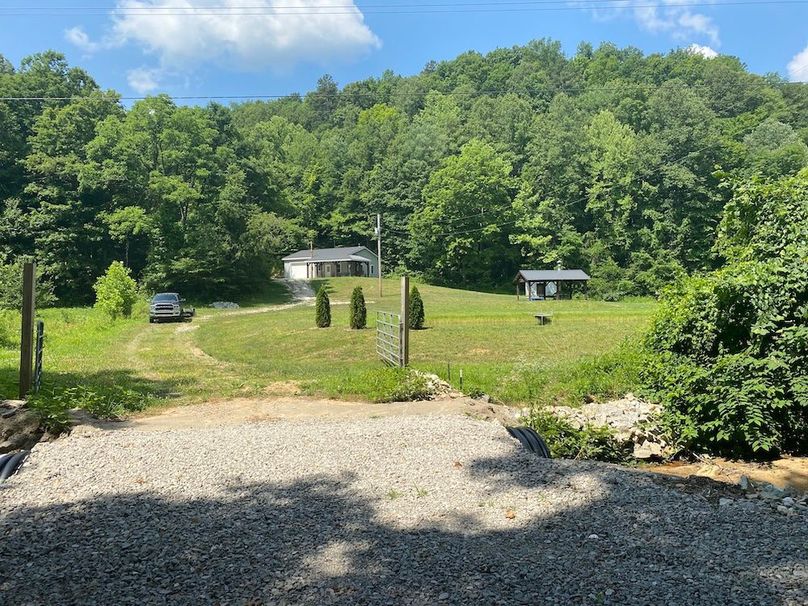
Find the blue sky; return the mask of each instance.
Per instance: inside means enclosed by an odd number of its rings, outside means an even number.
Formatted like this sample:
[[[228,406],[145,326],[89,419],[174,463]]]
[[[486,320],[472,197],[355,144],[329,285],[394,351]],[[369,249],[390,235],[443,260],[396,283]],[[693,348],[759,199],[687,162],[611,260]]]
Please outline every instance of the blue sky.
[[[697,44],[705,54],[716,52],[738,56],[755,73],[777,72],[794,80],[808,81],[808,2],[722,6],[717,2],[670,0],[622,0],[620,10],[591,10],[591,5],[609,0],[494,2],[451,0],[377,0],[353,3],[349,0],[31,0],[4,0],[0,6],[0,52],[16,64],[26,55],[49,48],[64,52],[72,63],[86,68],[104,88],[114,88],[127,97],[164,92],[174,95],[269,95],[311,90],[320,74],[331,73],[340,84],[382,73],[386,68],[405,75],[417,73],[427,61],[448,59],[471,48],[484,53],[495,48],[523,44],[534,38],[548,37],[559,40],[570,55],[580,41],[613,42],[620,46],[634,45],[646,52],[661,52]],[[388,14],[393,4],[411,8],[418,4],[463,5],[468,10],[443,13]],[[195,8],[201,14],[190,16],[178,6]],[[468,13],[470,3],[487,11]],[[16,6],[27,14],[8,15]],[[41,7],[50,7],[45,14],[31,14]],[[528,6],[536,10],[502,10]]]

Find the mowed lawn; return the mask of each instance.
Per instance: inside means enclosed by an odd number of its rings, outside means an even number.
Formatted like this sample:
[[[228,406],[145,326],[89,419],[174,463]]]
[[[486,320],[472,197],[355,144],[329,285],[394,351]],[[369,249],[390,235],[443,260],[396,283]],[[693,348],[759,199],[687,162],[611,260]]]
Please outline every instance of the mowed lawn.
[[[595,392],[620,392],[627,378],[611,366],[622,364],[628,355],[619,350],[624,343],[638,340],[647,325],[655,304],[650,298],[613,303],[587,300],[531,302],[513,296],[465,291],[418,284],[426,309],[426,330],[411,331],[410,360],[412,367],[435,373],[459,387],[461,369],[465,392],[485,392],[512,404],[555,398],[542,390],[588,389],[576,384],[583,373]],[[193,336],[198,346],[213,358],[239,366],[245,375],[270,381],[299,381],[307,392],[340,397],[378,397],[372,383],[386,380],[377,373],[381,365],[374,350],[376,311],[399,311],[400,289],[398,280],[385,280],[381,298],[374,279],[340,278],[326,281],[332,303],[332,327],[325,329],[315,328],[313,307],[303,306],[279,312],[226,317],[202,324]],[[368,309],[368,329],[357,331],[348,329],[348,303],[352,288],[362,285]],[[540,327],[533,316],[538,311],[553,313],[552,324]],[[612,358],[597,360],[605,354]]]
[[[47,393],[80,386],[110,397],[148,400],[149,405],[181,404],[234,397],[262,397],[295,389],[306,394],[351,399],[384,400],[399,392],[406,375],[387,369],[375,354],[375,310],[399,311],[399,281],[385,280],[383,297],[379,297],[376,280],[343,278],[327,281],[332,303],[332,327],[316,329],[313,305],[279,306],[290,301],[287,293],[275,283],[262,296],[249,299],[240,311],[223,311],[200,308],[193,323],[150,325],[144,316],[112,322],[90,308],[46,309],[39,314],[47,324],[43,389]],[[616,303],[584,301],[517,302],[514,296],[463,291],[418,284],[426,307],[426,330],[411,332],[411,366],[437,374],[459,388],[461,369],[465,393],[487,393],[509,404],[556,401],[577,403],[590,394],[603,398],[632,388],[638,367],[633,350],[622,345],[639,339],[656,304],[651,300],[633,300]],[[18,351],[11,342],[0,350],[0,396],[16,398]],[[348,303],[352,288],[362,285],[368,306],[368,330],[348,329]],[[553,323],[539,327],[533,316],[538,310],[553,313]],[[16,338],[18,326],[9,327]]]

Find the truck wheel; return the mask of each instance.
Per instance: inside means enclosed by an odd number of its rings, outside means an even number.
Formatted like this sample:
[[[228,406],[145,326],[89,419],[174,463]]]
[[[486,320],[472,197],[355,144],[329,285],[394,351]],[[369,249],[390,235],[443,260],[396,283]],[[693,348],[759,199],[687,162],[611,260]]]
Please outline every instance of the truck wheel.
[[[155,323],[155,318],[151,317],[149,319],[149,323]]]

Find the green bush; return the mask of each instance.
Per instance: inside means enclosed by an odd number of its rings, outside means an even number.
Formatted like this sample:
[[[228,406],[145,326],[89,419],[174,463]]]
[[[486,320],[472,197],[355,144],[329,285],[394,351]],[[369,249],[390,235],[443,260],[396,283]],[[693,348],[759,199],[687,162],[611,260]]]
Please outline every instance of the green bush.
[[[70,425],[69,408],[64,402],[58,399],[54,399],[45,394],[41,393],[30,397],[28,405],[39,417],[40,425],[51,434],[58,435],[66,432]]]
[[[362,329],[366,327],[367,323],[367,312],[362,287],[358,286],[353,289],[350,301],[349,311],[350,329]]]
[[[643,380],[665,407],[664,424],[686,447],[736,456],[771,456],[783,452],[799,453],[808,450],[808,251],[808,169],[798,176],[773,183],[754,182],[736,185],[733,197],[726,207],[719,234],[718,249],[728,262],[724,268],[703,276],[689,278],[666,290],[646,342],[655,357],[642,372]]]
[[[96,301],[95,306],[114,320],[121,316],[126,317],[131,317],[133,307],[138,297],[137,284],[131,276],[128,268],[118,261],[114,261],[103,276],[99,277],[94,286],[96,294]]]
[[[123,418],[127,413],[142,410],[148,405],[149,396],[121,387],[90,387],[82,385],[72,387],[43,391],[31,398],[32,407],[38,410],[46,411],[59,420],[59,411],[64,411],[65,418],[69,409],[80,408],[97,418],[109,420],[115,420]]]
[[[409,311],[409,328],[416,330],[422,329],[424,326],[425,318],[423,301],[417,287],[413,286],[410,294]]]
[[[534,429],[544,440],[554,458],[579,459],[589,459],[610,462],[625,462],[631,458],[631,448],[619,443],[608,428],[590,425],[580,428],[542,408],[538,406],[532,409],[525,424]]]
[[[331,319],[330,300],[325,286],[322,286],[317,292],[315,305],[316,325],[319,328],[328,328],[331,324]]]

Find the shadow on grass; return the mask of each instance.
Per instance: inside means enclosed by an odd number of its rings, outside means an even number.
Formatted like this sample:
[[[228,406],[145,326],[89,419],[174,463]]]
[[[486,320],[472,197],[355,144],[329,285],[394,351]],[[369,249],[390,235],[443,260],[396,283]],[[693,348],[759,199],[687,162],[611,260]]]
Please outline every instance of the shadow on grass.
[[[252,293],[244,295],[231,299],[237,301],[240,307],[245,308],[256,307],[260,306],[285,304],[293,302],[294,298],[292,294],[286,286],[281,282],[274,280],[268,280],[261,288]]]
[[[328,279],[312,279],[308,281],[312,289],[316,293],[322,288],[326,288],[326,293],[330,294],[334,292],[334,288],[330,284]]]
[[[122,391],[130,391],[141,396],[145,399],[168,399],[181,396],[182,381],[172,381],[151,379],[130,370],[113,370],[109,371],[90,373],[77,373],[53,371],[45,371],[43,375],[40,393],[59,393],[69,388],[82,387],[94,392],[105,393],[111,390]],[[11,399],[18,398],[19,380],[18,369],[9,367],[0,368],[0,397]]]
[[[627,469],[560,462],[547,469],[525,457],[521,467],[510,457],[469,463],[468,473],[496,487],[538,486],[572,495],[565,508],[496,528],[485,527],[473,512],[448,509],[442,521],[401,526],[378,513],[375,500],[359,494],[362,479],[354,472],[313,474],[291,483],[247,483],[235,474],[223,476],[217,497],[204,497],[199,487],[180,484],[170,497],[149,492],[147,484],[116,494],[46,506],[16,506],[0,519],[4,576],[0,588],[4,604],[52,603],[137,604],[153,603],[314,604],[598,604],[653,604],[803,603],[805,572],[804,548],[808,535],[804,520],[779,515],[763,524],[759,513],[739,508],[728,513],[700,500],[668,510],[665,503],[690,497],[670,493],[659,503],[661,488],[651,481],[626,483]],[[592,472],[605,488],[597,495],[583,493],[579,479]],[[135,452],[129,473],[140,473]],[[159,469],[144,469],[147,478],[159,473]]]

